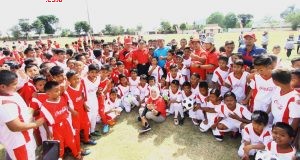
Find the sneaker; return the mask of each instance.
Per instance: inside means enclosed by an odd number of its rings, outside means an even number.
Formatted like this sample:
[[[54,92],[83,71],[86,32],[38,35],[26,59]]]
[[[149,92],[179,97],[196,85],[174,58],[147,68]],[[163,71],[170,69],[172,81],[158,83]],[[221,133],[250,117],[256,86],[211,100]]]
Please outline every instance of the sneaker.
[[[223,141],[223,136],[221,135],[217,135],[219,136],[214,136],[216,140],[220,142]]]
[[[100,133],[95,131],[96,132],[94,132],[89,135],[94,136],[98,137],[102,135]]]
[[[150,131],[151,129],[150,125],[149,125],[142,127],[142,128],[139,132],[140,134]]]
[[[90,140],[86,142],[83,142],[84,144],[89,145],[96,145],[97,143],[97,142],[93,140]]]
[[[199,126],[199,130],[203,133],[207,131]]]
[[[185,117],[179,119],[179,125],[183,125],[184,121],[184,118]]]
[[[86,156],[90,154],[92,152],[88,149],[83,149],[85,150],[81,151],[81,156]]]
[[[104,134],[108,133],[110,128],[109,129],[109,125],[104,125],[102,130]]]
[[[193,118],[192,121],[195,126],[201,125],[200,124],[198,120]]]
[[[174,118],[174,123],[175,125],[179,125],[179,122],[177,118]]]

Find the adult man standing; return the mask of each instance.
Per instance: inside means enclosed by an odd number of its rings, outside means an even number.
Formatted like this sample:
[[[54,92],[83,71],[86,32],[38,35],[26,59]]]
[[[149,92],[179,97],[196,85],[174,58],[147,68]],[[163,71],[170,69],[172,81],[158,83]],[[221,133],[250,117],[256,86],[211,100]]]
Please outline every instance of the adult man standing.
[[[201,46],[200,39],[195,38],[195,39],[192,40],[191,43],[194,49],[194,51],[191,55],[191,64],[190,68],[191,74],[196,73],[200,75],[201,80],[206,80],[206,73],[205,69],[202,69],[198,66],[205,64],[206,60],[207,60],[207,56],[204,50]]]
[[[267,49],[268,43],[269,41],[268,32],[266,31],[265,30],[262,36],[262,40],[261,44],[262,42],[262,46],[266,51]]]
[[[139,75],[145,74],[147,75],[149,67],[149,53],[148,49],[145,48],[146,44],[146,42],[145,41],[141,39],[138,43],[138,48],[136,50],[132,51],[133,55],[133,64],[137,66],[138,74]]]
[[[245,47],[240,47],[238,50],[239,53],[242,53],[244,64],[248,66],[248,67],[252,67],[253,63],[253,57],[261,55],[266,53],[266,50],[263,48],[258,47],[255,45],[256,39],[256,37],[254,33],[248,33],[244,35],[245,43]]]
[[[155,56],[158,60],[158,65],[162,68],[164,68],[166,62],[167,54],[167,53],[170,48],[166,46],[164,46],[164,39],[160,38],[158,38],[157,41],[158,48],[154,51],[154,58]],[[164,71],[165,73],[165,70]]]
[[[131,38],[125,38],[124,41],[124,47],[119,53],[119,60],[123,62],[125,66],[125,67],[127,70],[131,70],[132,68],[132,55],[131,57],[132,53],[131,54],[132,46],[132,42]]]

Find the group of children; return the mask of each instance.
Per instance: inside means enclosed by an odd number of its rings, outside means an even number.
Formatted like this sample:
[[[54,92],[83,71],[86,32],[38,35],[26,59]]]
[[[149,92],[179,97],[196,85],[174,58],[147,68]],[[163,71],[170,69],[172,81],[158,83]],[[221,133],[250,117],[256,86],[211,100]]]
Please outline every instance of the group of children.
[[[68,60],[64,49],[51,49],[52,55],[51,61],[45,61],[39,64],[42,56],[37,50],[41,48],[37,45],[37,49],[27,48],[23,63],[17,68],[11,60],[3,62],[0,74],[0,100],[2,105],[0,109],[0,141],[4,146],[11,159],[26,159],[24,155],[28,155],[28,159],[35,155],[29,155],[35,148],[35,141],[39,144],[46,140],[58,140],[60,144],[60,158],[63,158],[65,148],[68,147],[75,158],[80,159],[91,152],[82,148],[81,143],[89,145],[97,145],[93,137],[100,136],[100,132],[96,128],[96,124],[101,121],[103,134],[108,133],[111,126],[115,125],[122,111],[131,112],[134,107],[145,108],[148,104],[148,100],[153,88],[157,88],[166,106],[162,112],[167,115],[173,115],[174,125],[183,125],[185,120],[188,116],[194,125],[199,127],[200,132],[206,132],[211,129],[214,137],[219,141],[223,140],[225,133],[229,132],[234,137],[242,134],[242,141],[237,154],[244,159],[248,159],[259,150],[268,150],[281,158],[291,159],[296,153],[295,147],[299,149],[296,134],[299,126],[300,110],[299,92],[300,84],[300,58],[292,59],[292,69],[282,69],[276,54],[256,56],[253,62],[254,68],[245,67],[242,57],[238,54],[218,54],[218,64],[212,74],[211,83],[204,81],[201,75],[190,70],[191,62],[190,58],[185,58],[187,52],[193,53],[193,49],[189,47],[167,51],[165,68],[159,67],[157,57],[149,56],[150,66],[147,74],[138,75],[138,70],[133,67],[129,72],[125,67],[124,62],[120,61],[111,54],[103,60],[103,51],[98,49],[90,50],[91,54],[85,53],[71,54],[68,49],[69,55]],[[189,110],[182,104],[186,100],[191,100],[193,106]],[[13,57],[8,50],[3,50],[3,56]],[[274,52],[278,48],[274,47]],[[30,109],[31,113],[26,110]],[[33,122],[30,117],[34,118]]]

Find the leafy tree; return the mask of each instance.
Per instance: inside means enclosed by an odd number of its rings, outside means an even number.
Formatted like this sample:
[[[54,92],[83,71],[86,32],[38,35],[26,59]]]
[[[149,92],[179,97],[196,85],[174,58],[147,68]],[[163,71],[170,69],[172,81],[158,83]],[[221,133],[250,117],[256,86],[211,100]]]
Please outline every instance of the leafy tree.
[[[265,16],[263,20],[265,24],[266,24],[270,27],[272,28],[279,24],[280,23],[271,16]]]
[[[226,15],[224,19],[224,26],[227,28],[235,28],[236,25],[238,20],[236,15],[233,13],[231,12],[227,14]]]
[[[28,39],[28,33],[31,31],[32,27],[29,22],[29,19],[19,19],[19,25],[22,32],[24,32],[25,37]]]
[[[172,27],[170,22],[166,21],[162,21],[160,24],[161,28],[161,31],[164,33],[172,33]]]
[[[215,12],[211,14],[206,20],[206,24],[217,24],[222,27],[224,26],[224,15],[222,13],[218,12]]]
[[[246,25],[249,26],[253,26],[251,24],[253,23],[250,23],[253,18],[253,15],[249,14],[240,14],[237,16],[240,21],[242,25],[242,27],[246,27]]]
[[[59,20],[56,16],[52,15],[43,15],[36,17],[41,21],[44,26],[44,30],[46,34],[54,34],[56,31],[55,25],[59,22]]]
[[[11,31],[14,38],[17,39],[21,37],[22,33],[21,34],[21,30],[19,26],[20,25],[16,25],[14,26],[9,30]]]
[[[35,32],[35,33],[40,35],[41,34],[42,34],[44,30],[44,26],[42,22],[38,19],[34,21],[31,26],[32,26],[32,28]]]
[[[66,37],[70,35],[71,33],[70,29],[62,29],[61,36],[62,37]]]
[[[134,28],[127,28],[125,32],[123,33],[130,35],[131,35],[135,34],[136,29]]]
[[[181,29],[179,30],[185,31],[183,30],[187,30],[187,24],[186,23],[181,23],[183,24],[180,24],[179,28]]]
[[[299,12],[299,9],[297,9],[296,10],[295,5],[294,5],[287,7],[280,15],[281,18],[286,19],[288,15],[296,12]]]
[[[297,29],[300,24],[300,11],[298,12],[289,14],[286,18],[286,21],[291,23],[293,25],[291,26],[293,30],[297,30]]]
[[[136,28],[136,31],[141,32],[143,27],[142,25],[138,25]]]
[[[107,24],[106,26],[105,24],[105,28],[102,32],[105,34],[106,34],[110,35],[112,32],[112,25],[111,24]]]
[[[75,28],[75,32],[78,34],[80,34],[82,31],[86,33],[87,34],[90,30],[91,28],[89,24],[85,21],[79,21],[75,23],[75,27],[73,28]]]

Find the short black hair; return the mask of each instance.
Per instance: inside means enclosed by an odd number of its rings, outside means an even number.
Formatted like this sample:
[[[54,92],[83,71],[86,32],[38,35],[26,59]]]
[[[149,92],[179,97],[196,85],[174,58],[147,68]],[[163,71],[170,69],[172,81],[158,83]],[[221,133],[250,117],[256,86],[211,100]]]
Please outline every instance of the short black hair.
[[[198,73],[194,73],[190,76],[194,76],[199,79],[200,79],[200,75]]]
[[[147,75],[146,74],[142,74],[141,76],[140,74],[140,80],[147,80]]]
[[[290,84],[291,80],[291,71],[290,71],[286,69],[276,69],[272,71],[272,79],[282,84]]]
[[[66,55],[67,54],[71,57],[72,57],[74,53],[72,49],[67,49],[66,51]]]
[[[253,62],[254,66],[264,66],[266,67],[271,65],[272,63],[272,59],[267,55],[259,55],[261,56],[257,56],[254,60],[254,64]]]
[[[102,55],[102,51],[98,49],[97,50],[93,50],[93,53],[96,58],[101,56]]]
[[[77,72],[73,70],[69,70],[66,74],[67,79],[69,79],[73,76],[77,74]]]
[[[88,72],[96,70],[97,71],[101,70],[100,69],[98,64],[90,64],[88,67]]]
[[[300,57],[296,57],[291,60],[292,65],[298,61],[300,61]]]
[[[56,76],[64,73],[64,71],[62,67],[58,66],[54,66],[50,69],[49,73],[50,71],[51,76]]]
[[[226,51],[224,46],[220,46],[222,47],[219,47],[219,52],[221,52],[221,53]]]
[[[236,96],[233,92],[229,91],[225,93],[223,97],[224,99],[228,97],[233,97],[236,101]]]
[[[107,70],[108,71],[110,67],[109,65],[105,64],[101,66],[100,70]]]
[[[277,62],[278,57],[272,54],[267,55],[271,58],[272,62]]]
[[[213,94],[217,96],[215,97],[220,97],[221,92],[219,91],[221,90],[215,88],[211,90],[210,93],[211,94]]]
[[[154,76],[150,76],[148,79],[148,83],[151,79],[152,80],[156,81],[156,78]]]
[[[135,69],[131,69],[130,73],[135,72],[133,73],[138,73],[138,70],[134,68]]]
[[[44,87],[44,91],[46,92],[52,89],[57,86],[59,86],[59,83],[55,81],[50,81],[46,82],[46,83]]]
[[[275,127],[279,128],[284,129],[287,133],[289,136],[290,137],[295,137],[296,135],[295,136],[295,132],[292,127],[292,126],[289,125],[289,124],[282,122],[279,122],[275,123],[272,127],[272,131]]]
[[[46,77],[42,75],[38,75],[34,77],[33,80],[33,81],[34,86],[37,82],[42,81],[46,81]]]
[[[240,59],[244,58],[243,57],[242,53],[232,53],[231,56],[236,56]]]
[[[170,70],[173,69],[178,69],[178,66],[175,64],[171,64],[170,66]]]
[[[119,74],[119,80],[120,80],[125,77],[126,79],[126,75],[124,74]]]
[[[225,41],[225,46],[234,44],[234,41],[232,40],[229,40]]]
[[[181,85],[180,84],[178,80],[172,80],[171,84],[173,84],[177,86]]]
[[[2,53],[4,54],[2,55],[8,56],[12,53],[8,50],[6,49],[5,50],[4,49]]]
[[[27,52],[34,51],[34,49],[30,47],[29,47],[24,50],[24,54],[27,55],[29,53]]]
[[[242,59],[239,59],[237,60],[232,64],[237,65],[238,65],[242,67],[244,66],[244,63]]]
[[[220,57],[219,55],[218,61],[226,61],[224,62],[228,63],[228,59],[230,59],[226,56],[221,55]]]
[[[187,81],[186,81],[182,84],[182,88],[186,86],[190,87],[191,89],[191,83]]]
[[[208,83],[204,81],[203,81],[199,83],[199,88],[203,88],[208,89]]]
[[[267,113],[263,111],[259,110],[257,110],[253,112],[251,116],[251,120],[256,123],[261,124],[265,126],[268,124],[269,118]]]
[[[37,68],[39,67],[35,64],[30,64],[26,65],[24,69],[25,71],[26,73],[27,71],[27,70],[33,67],[37,67]]]
[[[15,81],[18,77],[16,73],[6,70],[1,70],[0,73],[0,85],[2,84],[7,86],[14,82],[14,79]]]
[[[295,75],[300,78],[300,69],[295,69],[290,72],[292,73],[290,74]]]
[[[118,66],[123,65],[125,64],[121,61],[117,61],[116,65]]]
[[[118,89],[115,87],[113,87],[110,91],[110,93],[108,94],[118,93]]]
[[[79,54],[74,57],[76,61],[80,61],[82,56],[83,57],[85,56],[81,54]]]
[[[31,58],[27,58],[27,60],[26,58],[24,62],[25,66],[31,64],[35,63],[33,62],[35,61]]]

